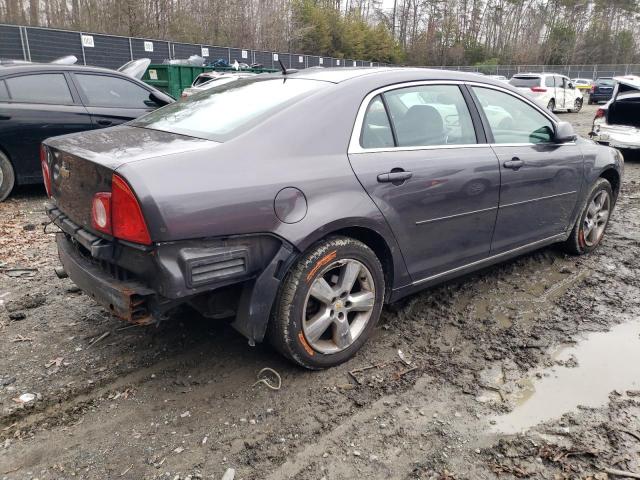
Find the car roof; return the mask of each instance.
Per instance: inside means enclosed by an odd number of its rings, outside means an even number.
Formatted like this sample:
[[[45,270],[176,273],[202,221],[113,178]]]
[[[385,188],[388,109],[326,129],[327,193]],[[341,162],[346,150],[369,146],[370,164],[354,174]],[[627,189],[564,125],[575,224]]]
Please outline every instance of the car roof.
[[[312,68],[314,67],[286,74],[292,78],[296,78],[325,81],[334,83],[338,83],[374,77],[382,82],[389,83],[396,81],[412,81],[447,80],[460,81],[471,81],[503,86],[504,83],[473,72],[464,72],[452,70],[411,67],[348,67]],[[274,73],[270,75],[281,76],[283,73]]]
[[[43,63],[21,63],[19,64],[0,64],[0,75],[19,73],[31,73],[53,71],[77,71],[103,73],[112,73],[122,74],[116,70],[99,67],[80,65],[72,65]]]

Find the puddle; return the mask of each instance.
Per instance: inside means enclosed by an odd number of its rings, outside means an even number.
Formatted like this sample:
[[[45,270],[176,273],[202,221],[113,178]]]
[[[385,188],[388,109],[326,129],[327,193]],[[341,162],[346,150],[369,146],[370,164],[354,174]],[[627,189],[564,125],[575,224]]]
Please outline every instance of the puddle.
[[[640,319],[613,327],[609,332],[600,332],[589,334],[585,339],[570,347],[563,347],[553,354],[554,360],[572,363],[574,358],[577,362],[577,367],[558,366],[540,371],[544,376],[540,378],[525,379],[519,382],[521,389],[507,398],[517,406],[509,414],[491,417],[495,422],[492,428],[501,433],[509,434],[520,432],[547,420],[558,418],[567,412],[575,410],[578,405],[596,407],[606,404],[611,391],[640,390]]]

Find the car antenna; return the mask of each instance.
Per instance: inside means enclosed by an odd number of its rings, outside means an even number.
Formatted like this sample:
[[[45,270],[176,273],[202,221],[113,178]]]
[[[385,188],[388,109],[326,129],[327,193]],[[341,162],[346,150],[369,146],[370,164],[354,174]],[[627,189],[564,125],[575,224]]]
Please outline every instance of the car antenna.
[[[290,68],[287,70],[282,61],[283,60],[278,59],[282,72],[283,75],[287,75],[293,73],[295,73],[299,70],[295,69],[292,69]]]

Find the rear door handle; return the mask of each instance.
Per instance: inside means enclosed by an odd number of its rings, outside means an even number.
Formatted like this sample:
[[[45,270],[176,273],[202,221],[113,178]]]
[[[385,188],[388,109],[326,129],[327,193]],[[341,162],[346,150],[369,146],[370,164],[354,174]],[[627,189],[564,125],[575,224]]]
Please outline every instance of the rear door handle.
[[[11,116],[5,115],[0,115],[0,120],[10,120],[11,118]]]
[[[387,173],[379,174],[377,177],[377,181],[380,183],[392,183],[395,185],[399,185],[403,183],[412,177],[413,173],[409,171],[405,171],[401,169],[394,169]]]
[[[102,120],[98,120],[97,123],[102,126],[109,126],[113,124],[113,122],[109,120],[100,119]]]
[[[524,161],[520,160],[518,157],[513,157],[512,160],[506,161],[503,163],[504,168],[513,169],[513,170],[517,170],[523,166],[524,166]]]

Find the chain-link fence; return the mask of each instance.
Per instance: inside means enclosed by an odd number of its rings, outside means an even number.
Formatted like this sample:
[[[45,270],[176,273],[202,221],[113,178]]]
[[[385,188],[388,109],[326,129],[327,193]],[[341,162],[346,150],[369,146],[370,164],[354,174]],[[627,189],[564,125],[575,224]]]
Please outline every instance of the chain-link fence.
[[[610,64],[608,65],[492,65],[468,66],[450,66],[436,67],[442,69],[475,72],[482,73],[486,75],[500,75],[510,78],[514,75],[520,73],[555,73],[565,75],[570,78],[577,78],[594,79],[602,77],[608,77],[628,75],[640,75],[640,64]]]

